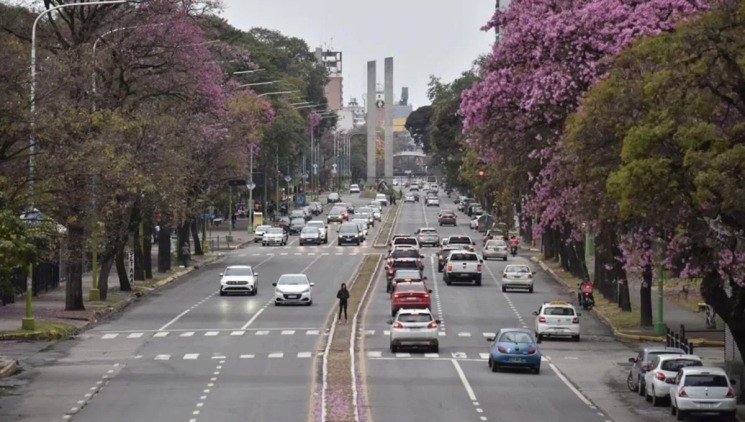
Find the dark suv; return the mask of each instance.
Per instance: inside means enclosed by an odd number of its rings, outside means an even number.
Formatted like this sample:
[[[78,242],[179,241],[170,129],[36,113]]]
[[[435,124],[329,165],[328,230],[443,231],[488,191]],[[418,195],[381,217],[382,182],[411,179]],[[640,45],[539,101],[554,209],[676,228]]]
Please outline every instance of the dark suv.
[[[338,243],[340,246],[346,243],[353,243],[359,246],[362,241],[362,233],[359,226],[356,222],[350,222],[346,223],[342,223],[338,231]]]

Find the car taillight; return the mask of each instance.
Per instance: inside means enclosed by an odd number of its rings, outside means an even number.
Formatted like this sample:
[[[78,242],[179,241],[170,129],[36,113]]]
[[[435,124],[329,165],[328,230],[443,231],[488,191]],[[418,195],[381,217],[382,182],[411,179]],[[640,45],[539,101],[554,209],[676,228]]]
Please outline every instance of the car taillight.
[[[393,297],[396,298],[400,298],[401,296],[401,294],[399,293],[394,293]]]
[[[434,238],[435,237],[439,238],[439,234],[434,234]]]
[[[394,328],[403,328],[403,324],[402,324],[399,322],[395,322],[393,325]]]
[[[533,354],[537,351],[536,350],[535,348],[531,346],[528,350],[528,354]]]
[[[532,272],[531,274],[530,272],[528,275],[528,278],[532,278],[533,276]]]
[[[393,269],[389,269],[388,272],[388,274],[394,274],[394,270]]]
[[[449,271],[453,270],[451,269],[453,268],[451,263],[449,263],[447,267],[447,270]]]
[[[425,293],[424,296],[424,298],[428,298],[431,296],[427,293]]]
[[[473,245],[469,246],[469,251],[474,251],[475,249]]]
[[[578,317],[574,317],[572,321],[573,324],[579,324],[579,319]]]
[[[545,323],[546,321],[545,317],[543,316],[539,316],[538,320],[540,324],[541,323]]]
[[[477,264],[477,271],[481,271],[482,269],[482,268],[481,264]]]
[[[728,388],[728,390],[726,394],[726,398],[735,398],[735,396],[734,392],[732,388]]]
[[[437,328],[437,323],[433,321],[431,322],[427,325],[427,328]]]
[[[589,297],[590,295],[590,293],[589,292],[585,292],[584,295],[584,296]]]
[[[684,388],[681,388],[678,393],[678,396],[681,397],[688,397],[688,396]]]
[[[502,346],[498,346],[498,351],[502,353],[506,353],[506,349]]]
[[[663,372],[659,372],[659,371],[655,373],[655,376],[658,380],[663,381],[667,378],[665,374]]]

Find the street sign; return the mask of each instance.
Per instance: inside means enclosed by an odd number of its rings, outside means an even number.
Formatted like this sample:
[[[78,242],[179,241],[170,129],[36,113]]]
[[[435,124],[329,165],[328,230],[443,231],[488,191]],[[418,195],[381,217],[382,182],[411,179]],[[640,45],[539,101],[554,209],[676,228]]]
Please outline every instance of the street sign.
[[[292,179],[292,177],[288,175],[284,177],[284,179],[288,184]]]
[[[253,190],[256,186],[256,184],[255,183],[251,181],[252,182],[247,183],[246,185],[249,190]]]

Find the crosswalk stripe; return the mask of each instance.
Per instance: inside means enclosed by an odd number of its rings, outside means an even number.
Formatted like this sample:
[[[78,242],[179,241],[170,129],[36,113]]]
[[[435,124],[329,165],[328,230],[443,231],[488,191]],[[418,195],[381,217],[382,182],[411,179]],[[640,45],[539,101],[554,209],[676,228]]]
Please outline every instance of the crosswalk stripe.
[[[496,333],[490,332],[484,332],[482,333],[484,337],[495,337],[496,335]]]
[[[340,252],[338,252],[334,254],[337,256],[340,256],[344,254]]]
[[[259,336],[268,335],[269,333],[269,331],[256,331],[255,335]]]
[[[126,337],[129,338],[140,338],[142,337],[144,333],[131,333]]]
[[[214,360],[219,360],[226,359],[226,356],[222,355],[215,355],[210,358]]]
[[[168,360],[170,359],[170,355],[166,354],[160,354],[155,357],[154,360]]]
[[[471,335],[471,333],[469,332],[459,332],[458,335],[460,337],[470,337]]]
[[[284,252],[279,254],[282,256],[286,256],[289,254],[286,252]]]
[[[380,357],[382,356],[382,352],[380,351],[368,351],[367,354],[367,356],[373,358]]]
[[[216,336],[220,333],[217,331],[209,331],[205,333],[205,336]]]
[[[188,353],[190,354],[185,354],[183,357],[184,360],[195,360],[199,357],[199,353]]]
[[[396,353],[396,357],[401,358],[407,358],[411,357],[410,353]]]
[[[317,335],[319,334],[319,330],[307,330],[306,333],[306,335]]]
[[[439,333],[438,331],[438,336],[447,336],[447,333],[444,331],[440,331]]]
[[[154,335],[154,337],[160,338],[162,337],[166,337],[169,333],[170,332],[159,331],[161,332],[156,332]]]
[[[281,358],[285,355],[284,354],[283,352],[273,352],[275,353],[271,353],[267,356],[270,358]]]
[[[328,256],[330,254],[327,252],[321,254],[324,256]]]
[[[194,335],[196,333],[192,332],[184,332],[180,334],[180,337],[190,337]]]
[[[298,352],[297,355],[298,358],[310,358],[312,354],[311,352]]]
[[[489,359],[489,353],[479,353],[481,359],[485,359],[485,360]]]
[[[241,336],[245,334],[245,331],[239,330],[237,331],[233,331],[229,334],[232,336]]]
[[[293,335],[295,332],[295,330],[283,330],[281,333],[281,335]]]
[[[369,335],[370,336],[375,334],[375,330],[365,330],[365,335]]]
[[[439,353],[425,353],[424,356],[428,358],[439,358]]]
[[[312,252],[306,254],[309,256],[315,256],[316,254]]]
[[[453,358],[458,359],[465,359],[467,358],[467,354],[463,352],[454,352],[451,354]]]
[[[389,336],[390,334],[390,330],[384,330],[383,333],[385,336]]]
[[[301,253],[297,252],[293,254],[296,256],[298,256],[303,255]]]
[[[241,356],[240,354],[240,359],[252,359],[256,356],[253,354],[242,354]]]
[[[118,333],[107,333],[109,334],[104,334],[102,337],[102,339],[115,339],[118,335]]]

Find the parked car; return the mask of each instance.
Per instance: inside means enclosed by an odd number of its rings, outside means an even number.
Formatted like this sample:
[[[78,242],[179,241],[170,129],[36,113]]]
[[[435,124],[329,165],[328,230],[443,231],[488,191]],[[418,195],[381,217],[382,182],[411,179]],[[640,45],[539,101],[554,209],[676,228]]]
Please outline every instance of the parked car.
[[[506,242],[502,240],[490,240],[485,243],[483,248],[482,255],[484,260],[493,259],[501,259],[507,262],[508,256],[508,246]]]
[[[439,353],[439,342],[438,325],[440,321],[434,319],[429,309],[401,308],[396,314],[393,320],[387,322],[391,324],[390,335],[390,349],[392,353],[398,352],[401,347],[408,346],[420,346],[427,347],[432,353]]]
[[[332,192],[328,194],[327,199],[327,203],[331,204],[334,203],[341,202],[341,198],[338,192]]]
[[[533,293],[534,288],[533,283],[533,275],[535,275],[527,265],[521,264],[516,264],[514,265],[507,265],[503,272],[501,281],[502,287],[502,292],[506,292],[509,289],[527,289],[529,293]]]
[[[657,347],[648,347],[638,351],[637,355],[633,358],[629,358],[629,362],[632,364],[627,379],[627,387],[632,391],[638,392],[640,396],[645,396],[644,377],[645,372],[650,369],[651,360],[655,355],[668,354],[686,354],[681,348],[661,347]]]
[[[279,277],[278,282],[272,283],[275,288],[275,293],[274,302],[275,306],[287,304],[303,304],[308,306],[312,305],[312,288],[315,284],[309,280],[306,274],[284,274]]]
[[[219,295],[224,296],[230,293],[247,293],[251,295],[256,295],[258,290],[258,273],[254,272],[251,266],[241,265],[233,265],[226,268],[220,275],[220,282]]]
[[[360,193],[360,189],[358,185],[356,184],[351,184],[349,190],[349,192],[350,194],[355,193]]]
[[[257,243],[261,241],[264,234],[268,229],[272,227],[273,226],[267,225],[260,225],[258,226],[257,226],[254,232],[254,243]]]
[[[674,354],[672,355],[656,355],[651,359],[650,368],[644,375],[645,393],[646,400],[656,407],[661,405],[669,398],[670,384],[666,383],[667,378],[675,377],[679,370],[686,367],[696,366],[701,367],[703,364],[699,356],[687,354],[683,355]]]
[[[491,342],[488,361],[488,365],[492,372],[499,372],[501,368],[510,367],[528,368],[535,374],[539,374],[542,358],[540,349],[530,330],[521,328],[503,328],[494,336],[486,339]]]
[[[691,414],[716,414],[720,417],[719,421],[737,421],[737,401],[733,387],[735,381],[729,379],[726,373],[721,367],[700,367],[685,367],[679,370],[675,377],[666,381],[670,387],[671,414],[676,415],[679,421],[684,420]]]
[[[262,245],[265,246],[273,244],[282,245],[286,245],[288,241],[288,233],[283,228],[277,227],[272,227],[267,230],[262,237]]]

